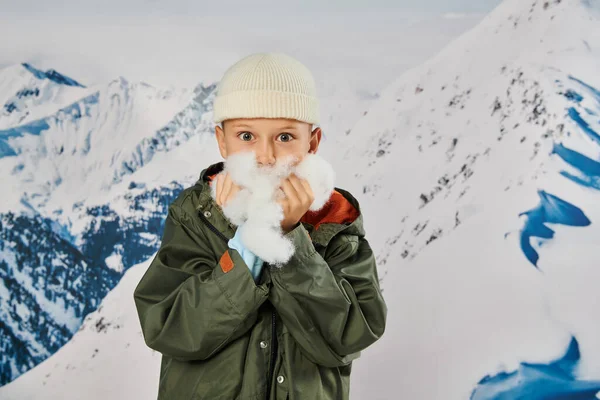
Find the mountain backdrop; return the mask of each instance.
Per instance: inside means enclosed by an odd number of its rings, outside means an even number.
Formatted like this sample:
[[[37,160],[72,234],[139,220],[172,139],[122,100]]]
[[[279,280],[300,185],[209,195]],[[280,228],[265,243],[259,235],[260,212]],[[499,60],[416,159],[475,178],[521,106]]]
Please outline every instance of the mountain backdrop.
[[[351,393],[355,399],[597,399],[600,392],[600,256],[600,2],[596,0],[505,0],[479,23],[426,62],[402,74],[380,93],[365,93],[338,82],[320,86],[332,106],[325,117],[332,129],[324,132],[323,153],[339,172],[337,186],[352,192],[361,203],[368,238],[377,255],[379,274],[389,312],[385,335],[354,363]],[[25,63],[0,69],[0,163],[4,190],[0,208],[0,381],[0,399],[148,399],[156,397],[160,355],[144,346],[131,294],[158,248],[167,207],[179,192],[195,181],[203,168],[219,159],[211,118],[215,84],[197,86],[188,90],[163,89],[121,77],[93,88],[53,70],[44,71]]]

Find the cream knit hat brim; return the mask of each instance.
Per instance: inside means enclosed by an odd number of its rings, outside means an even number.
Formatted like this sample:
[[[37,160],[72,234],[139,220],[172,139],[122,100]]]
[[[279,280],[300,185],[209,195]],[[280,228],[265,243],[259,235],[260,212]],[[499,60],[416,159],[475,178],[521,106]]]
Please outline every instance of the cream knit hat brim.
[[[241,118],[285,118],[294,119],[312,124],[319,124],[320,117],[318,100],[315,82],[310,70],[296,59],[284,53],[256,53],[243,58],[229,68],[217,86],[217,92],[213,106],[213,119],[215,123],[219,123],[226,119]]]

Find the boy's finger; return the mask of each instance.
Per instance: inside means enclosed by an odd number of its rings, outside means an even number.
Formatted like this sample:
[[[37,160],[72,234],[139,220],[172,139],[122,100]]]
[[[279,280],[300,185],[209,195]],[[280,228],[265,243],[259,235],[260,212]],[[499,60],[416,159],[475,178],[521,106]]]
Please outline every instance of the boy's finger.
[[[277,202],[282,208],[284,212],[284,216],[288,208],[289,204],[289,202],[287,198],[282,198],[284,199],[277,200]]]
[[[314,201],[314,194],[310,185],[306,179],[301,179],[299,180],[305,191],[308,195],[310,200]]]
[[[289,179],[290,183],[293,187],[297,194],[298,199],[304,204],[304,203],[308,203],[309,197],[310,196],[305,187],[300,180],[295,174],[291,174]]]
[[[225,201],[225,204],[228,204],[235,196],[240,189],[234,184],[233,184]]]
[[[220,195],[222,188],[222,182],[221,178],[220,180],[221,174],[219,174],[215,177],[216,183],[216,201],[218,205],[222,205],[220,203]]]
[[[229,173],[226,173],[225,178],[223,183],[223,187],[221,195],[221,200],[223,205],[224,205],[227,198],[228,198],[231,187],[232,182]]]
[[[242,189],[241,188],[241,186],[237,184],[234,180],[230,178],[231,182],[231,190],[237,189],[236,190]]]
[[[287,178],[282,181],[282,186],[281,186],[284,192],[291,203],[295,203],[299,200],[297,191],[295,189],[288,178]]]

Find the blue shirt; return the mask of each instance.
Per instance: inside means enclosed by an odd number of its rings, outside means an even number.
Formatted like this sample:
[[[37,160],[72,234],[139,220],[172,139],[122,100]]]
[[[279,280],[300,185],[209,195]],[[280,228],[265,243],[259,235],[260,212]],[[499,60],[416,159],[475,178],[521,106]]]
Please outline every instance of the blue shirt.
[[[228,241],[229,247],[237,250],[245,262],[249,269],[253,277],[255,282],[258,282],[258,279],[262,270],[263,260],[261,259],[249,250],[245,248],[240,239],[240,230],[238,226],[235,234],[233,238]]]

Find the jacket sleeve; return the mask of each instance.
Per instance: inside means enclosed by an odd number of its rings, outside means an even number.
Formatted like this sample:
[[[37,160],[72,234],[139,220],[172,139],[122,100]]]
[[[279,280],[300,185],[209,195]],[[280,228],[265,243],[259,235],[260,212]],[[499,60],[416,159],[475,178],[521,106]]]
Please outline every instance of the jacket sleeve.
[[[148,347],[179,360],[203,360],[209,358],[229,343],[247,332],[256,321],[259,306],[268,298],[269,289],[267,284],[256,285],[249,270],[237,250],[230,248],[217,260],[204,233],[196,222],[178,205],[170,204],[160,247],[134,291],[134,299],[144,339]]]
[[[295,228],[287,233],[296,248],[295,252],[291,259],[281,267],[269,266],[272,283],[269,299],[274,304],[284,323],[305,354],[312,362],[330,367],[342,366],[359,357],[361,351],[379,339],[385,331],[387,308],[380,289],[374,254],[367,240],[362,236],[340,234],[332,240],[323,258],[315,249],[308,233],[301,223]]]

